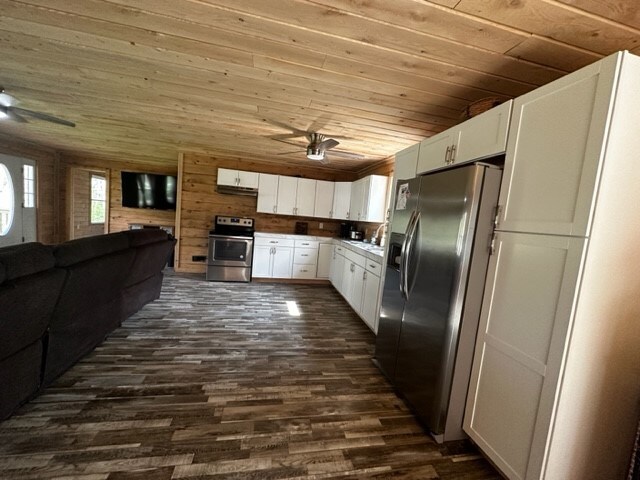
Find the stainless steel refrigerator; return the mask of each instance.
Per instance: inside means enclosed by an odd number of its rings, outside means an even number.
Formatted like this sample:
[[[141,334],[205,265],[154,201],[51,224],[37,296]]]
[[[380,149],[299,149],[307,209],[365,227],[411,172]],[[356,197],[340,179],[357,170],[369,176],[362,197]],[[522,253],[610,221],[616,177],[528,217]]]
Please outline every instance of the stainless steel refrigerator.
[[[488,165],[474,164],[397,182],[385,278],[374,360],[439,442],[465,438],[462,423],[488,260],[502,170]]]

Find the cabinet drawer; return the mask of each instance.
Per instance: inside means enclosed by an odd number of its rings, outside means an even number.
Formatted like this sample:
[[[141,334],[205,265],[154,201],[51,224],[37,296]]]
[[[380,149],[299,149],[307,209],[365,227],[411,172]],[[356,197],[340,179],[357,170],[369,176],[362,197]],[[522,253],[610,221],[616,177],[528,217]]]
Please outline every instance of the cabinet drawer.
[[[353,251],[345,249],[345,258],[357,265],[358,265],[363,268],[364,268],[367,260],[364,256],[357,253]]]
[[[300,240],[296,239],[295,242],[295,247],[298,248],[300,247],[303,248],[317,249],[319,245],[319,241],[309,240]]]
[[[274,237],[254,237],[254,246],[273,246],[290,247],[294,247],[294,240],[290,239]]]
[[[306,265],[294,264],[293,269],[293,278],[302,278],[311,279],[316,278],[316,264],[310,265]]]
[[[309,248],[295,248],[294,253],[294,264],[309,265],[314,265],[317,263],[317,259],[318,253],[317,249]]]
[[[365,269],[369,272],[377,276],[378,277],[380,277],[381,273],[381,264],[377,262],[367,259]]]

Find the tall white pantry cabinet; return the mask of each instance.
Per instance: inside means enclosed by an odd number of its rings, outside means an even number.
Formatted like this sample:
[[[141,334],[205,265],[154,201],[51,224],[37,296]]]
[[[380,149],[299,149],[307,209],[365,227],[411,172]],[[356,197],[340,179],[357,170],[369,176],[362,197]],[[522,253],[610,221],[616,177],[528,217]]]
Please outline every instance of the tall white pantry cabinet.
[[[465,416],[465,430],[484,452],[511,479],[583,480],[625,478],[640,407],[640,58],[622,51],[518,98],[514,101],[493,250],[490,260]]]

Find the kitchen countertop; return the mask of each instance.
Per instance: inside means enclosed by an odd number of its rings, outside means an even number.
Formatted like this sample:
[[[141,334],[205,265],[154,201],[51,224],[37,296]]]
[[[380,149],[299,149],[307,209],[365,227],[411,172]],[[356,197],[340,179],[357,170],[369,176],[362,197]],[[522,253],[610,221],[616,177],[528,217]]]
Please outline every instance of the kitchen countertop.
[[[255,232],[255,237],[267,237],[284,239],[318,241],[325,243],[341,244],[341,245],[374,261],[381,262],[384,254],[384,247],[382,247],[361,241],[350,240],[319,236],[285,234],[262,232]]]

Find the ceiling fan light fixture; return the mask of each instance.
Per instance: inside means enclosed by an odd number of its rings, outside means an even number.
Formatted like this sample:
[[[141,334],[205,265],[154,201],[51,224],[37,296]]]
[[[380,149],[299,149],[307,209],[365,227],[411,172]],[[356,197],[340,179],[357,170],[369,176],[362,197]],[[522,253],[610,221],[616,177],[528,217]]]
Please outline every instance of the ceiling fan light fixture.
[[[314,147],[310,145],[310,146],[307,147],[306,157],[310,160],[323,160],[325,155],[325,151]]]

